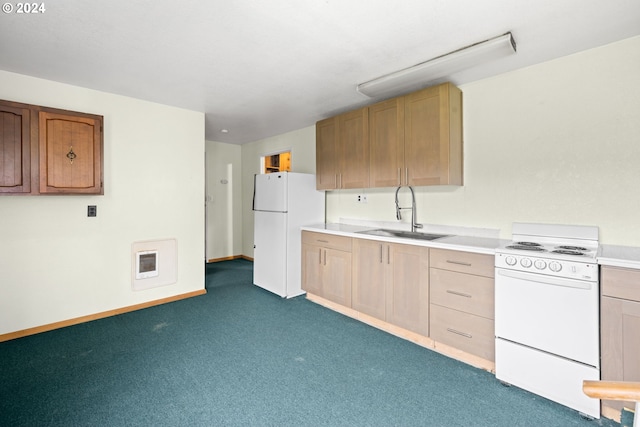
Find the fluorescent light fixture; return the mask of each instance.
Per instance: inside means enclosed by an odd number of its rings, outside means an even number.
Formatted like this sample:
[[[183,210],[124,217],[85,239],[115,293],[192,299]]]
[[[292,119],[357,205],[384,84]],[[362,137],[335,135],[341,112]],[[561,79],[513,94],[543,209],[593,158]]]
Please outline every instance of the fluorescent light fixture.
[[[468,69],[486,62],[504,57],[516,52],[516,44],[510,32],[500,36],[468,46],[402,70],[388,74],[364,83],[358,84],[357,91],[368,97],[378,97],[392,95],[398,95],[418,88],[436,80],[460,71]]]

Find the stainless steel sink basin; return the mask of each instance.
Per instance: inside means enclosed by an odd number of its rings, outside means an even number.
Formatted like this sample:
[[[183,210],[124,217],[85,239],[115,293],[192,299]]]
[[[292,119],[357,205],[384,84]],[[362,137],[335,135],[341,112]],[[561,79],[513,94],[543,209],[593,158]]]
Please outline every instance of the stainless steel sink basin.
[[[416,232],[396,230],[382,229],[375,229],[371,230],[367,230],[358,232],[357,233],[388,237],[407,238],[411,239],[428,240],[429,241],[451,236],[449,235],[439,234],[435,234]]]

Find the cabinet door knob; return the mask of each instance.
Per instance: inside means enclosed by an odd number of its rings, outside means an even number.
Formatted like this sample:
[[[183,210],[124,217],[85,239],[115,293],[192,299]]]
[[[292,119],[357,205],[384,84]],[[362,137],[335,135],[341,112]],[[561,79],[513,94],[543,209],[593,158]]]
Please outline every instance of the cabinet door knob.
[[[78,156],[73,152],[73,148],[71,145],[69,151],[66,155],[70,162],[70,164],[73,164],[74,159]]]

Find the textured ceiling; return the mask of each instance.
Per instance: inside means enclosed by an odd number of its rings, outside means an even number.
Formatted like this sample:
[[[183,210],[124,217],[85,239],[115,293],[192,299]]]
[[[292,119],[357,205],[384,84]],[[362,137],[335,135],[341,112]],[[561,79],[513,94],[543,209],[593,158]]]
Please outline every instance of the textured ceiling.
[[[1,13],[0,18],[0,69],[198,111],[206,113],[206,139],[241,144],[314,124],[318,120],[374,101],[356,92],[357,84],[510,31],[517,42],[518,54],[452,75],[449,80],[462,84],[624,39],[640,34],[640,0],[405,0],[394,2],[387,0],[214,0],[210,1],[128,0],[91,1],[81,0],[58,0],[45,3],[45,13],[35,14]]]

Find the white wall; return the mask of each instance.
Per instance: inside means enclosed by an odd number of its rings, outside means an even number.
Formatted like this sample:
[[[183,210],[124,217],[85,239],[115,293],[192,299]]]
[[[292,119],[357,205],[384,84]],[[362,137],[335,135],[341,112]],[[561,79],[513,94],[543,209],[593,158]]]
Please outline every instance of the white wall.
[[[287,150],[291,150],[291,172],[315,174],[315,125],[299,130],[242,145],[242,187],[243,209],[243,254],[249,257],[253,257],[253,213],[252,208],[253,186],[253,179],[255,174],[260,173],[260,158],[265,155]]]
[[[6,72],[0,70],[0,99],[104,115],[104,196],[0,196],[0,334],[7,333],[204,289],[204,267],[204,114]],[[135,292],[131,288],[131,246],[134,241],[176,238],[178,243],[178,279],[176,284]],[[88,218],[86,212],[89,204],[97,205],[97,218]]]
[[[598,225],[601,243],[640,246],[640,99],[640,36],[620,42],[462,86],[464,107],[464,165],[465,183],[463,187],[417,187],[418,220],[422,223],[500,229],[502,237],[509,238],[513,221]],[[327,197],[327,222],[335,222],[343,218],[395,221],[394,189],[330,191]],[[369,195],[367,205],[356,203],[355,198],[361,191]]]
[[[241,146],[218,142],[206,141],[206,213],[207,217],[206,226],[206,260],[213,260],[242,255],[242,201]]]

